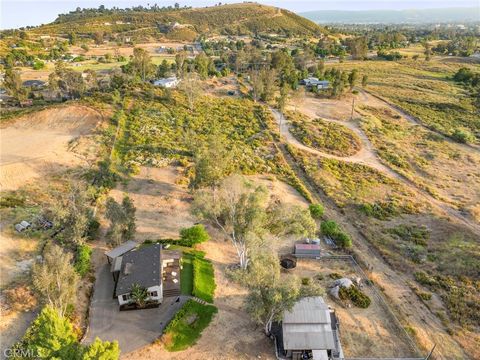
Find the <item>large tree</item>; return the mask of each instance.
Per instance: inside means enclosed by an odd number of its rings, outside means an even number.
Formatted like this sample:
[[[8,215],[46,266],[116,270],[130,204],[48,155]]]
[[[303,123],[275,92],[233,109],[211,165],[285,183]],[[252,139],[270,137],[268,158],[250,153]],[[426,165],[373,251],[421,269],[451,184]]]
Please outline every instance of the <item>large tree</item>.
[[[155,67],[151,61],[151,58],[147,51],[141,48],[134,48],[133,56],[130,62],[129,67],[130,72],[135,76],[139,76],[144,82],[146,80],[155,73]]]
[[[88,199],[83,188],[78,185],[74,185],[65,192],[54,194],[56,200],[51,210],[53,214],[54,225],[60,230],[56,238],[63,242],[78,245],[85,243],[85,238],[90,218],[88,203]]]
[[[193,208],[195,214],[217,226],[231,241],[236,250],[241,268],[246,269],[248,265],[251,250],[256,246],[260,245],[264,239],[265,229],[265,221],[267,201],[267,192],[265,188],[260,186],[255,187],[245,181],[244,177],[238,176],[232,176],[223,180],[218,189],[204,189],[196,192]]]
[[[195,101],[201,93],[200,83],[198,74],[194,71],[191,71],[184,74],[182,81],[180,83],[179,87],[185,94],[187,98],[188,104],[189,109],[193,112]]]
[[[195,195],[193,210],[194,214],[210,222],[221,230],[231,241],[237,253],[241,269],[247,269],[252,253],[256,250],[261,249],[266,244],[267,234],[270,238],[291,234],[301,237],[312,234],[316,228],[308,210],[302,211],[296,208],[283,209],[283,205],[269,206],[269,194],[264,186],[255,186],[239,175],[234,175],[222,180],[218,188],[200,189]]]
[[[21,342],[15,345],[21,350],[29,350],[37,357],[43,359],[76,359],[78,352],[78,341],[72,325],[67,319],[54,308],[50,306],[45,306],[38,316],[27,330]]]
[[[271,335],[271,329],[273,321],[280,321],[283,317],[284,312],[291,309],[300,298],[306,296],[317,296],[322,294],[322,290],[317,286],[314,285],[302,286],[297,278],[293,277],[281,277],[279,257],[271,253],[259,253],[253,258],[247,274],[243,280],[249,289],[249,293],[246,300],[246,308],[249,313],[256,322],[262,325],[267,336]]]
[[[20,71],[15,70],[7,68],[5,72],[4,82],[4,86],[8,94],[20,101],[26,99],[28,94],[27,89],[22,87],[22,80],[20,75]]]
[[[127,196],[125,196],[120,204],[111,197],[107,199],[106,206],[106,217],[110,222],[110,226],[107,235],[113,245],[117,246],[126,241],[133,239],[136,231],[135,218],[136,209],[131,199]]]
[[[43,301],[47,304],[58,310],[59,314],[63,316],[67,310],[67,306],[75,302],[77,288],[78,276],[72,264],[72,254],[63,252],[62,248],[54,244],[50,244],[45,248],[42,260],[34,265],[32,269],[32,277],[33,285],[40,295]]]
[[[203,145],[194,150],[195,155],[194,159],[195,169],[195,173],[191,184],[193,188],[200,188],[205,187],[216,188],[224,177],[233,171],[232,153],[226,148],[226,144],[227,140],[225,136],[217,133],[212,133],[207,138]]]

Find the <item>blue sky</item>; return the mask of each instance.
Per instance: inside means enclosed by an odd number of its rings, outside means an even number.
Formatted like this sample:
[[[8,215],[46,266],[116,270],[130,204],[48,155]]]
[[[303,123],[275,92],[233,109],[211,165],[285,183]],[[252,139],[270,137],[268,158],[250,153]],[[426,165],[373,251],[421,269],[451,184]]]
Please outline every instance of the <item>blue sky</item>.
[[[38,25],[53,21],[59,13],[67,12],[78,7],[97,7],[102,4],[108,7],[116,6],[121,7],[130,7],[136,5],[144,5],[156,3],[160,6],[174,5],[175,1],[149,0],[109,0],[105,1],[97,0],[0,0],[0,29],[15,28],[28,25]],[[260,0],[256,2],[287,8],[296,12],[315,10],[358,10],[391,9],[439,8],[452,7],[480,7],[480,0],[372,0]],[[197,6],[207,6],[220,2],[215,0],[179,0],[180,5]],[[233,1],[225,0],[221,3],[228,3],[241,2],[242,0]]]

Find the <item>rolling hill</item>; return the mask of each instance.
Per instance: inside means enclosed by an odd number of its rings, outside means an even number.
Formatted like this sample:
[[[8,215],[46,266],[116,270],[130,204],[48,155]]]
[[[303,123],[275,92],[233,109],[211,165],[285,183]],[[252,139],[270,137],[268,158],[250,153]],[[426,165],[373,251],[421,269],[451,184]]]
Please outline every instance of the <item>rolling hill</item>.
[[[290,35],[318,35],[324,31],[321,27],[309,20],[283,9],[251,3],[243,3],[201,8],[163,9],[155,12],[150,9],[132,9],[126,10],[120,9],[96,11],[79,11],[59,16],[53,23],[40,26],[30,30],[32,33],[47,34],[66,34],[74,30],[77,34],[90,35],[99,31],[107,33],[125,33],[142,30],[162,33],[168,38],[174,38],[179,32],[191,37],[202,35],[214,35],[218,34],[229,35],[246,35],[256,33],[272,33]]]
[[[301,13],[299,14],[317,23],[344,23],[357,24],[361,23],[365,24],[372,23],[390,23],[394,24],[405,23],[419,24],[420,23],[444,23],[457,22],[461,23],[477,21],[480,19],[480,8],[447,8],[439,9],[422,9],[400,10],[380,10],[358,11],[329,10],[315,11]]]

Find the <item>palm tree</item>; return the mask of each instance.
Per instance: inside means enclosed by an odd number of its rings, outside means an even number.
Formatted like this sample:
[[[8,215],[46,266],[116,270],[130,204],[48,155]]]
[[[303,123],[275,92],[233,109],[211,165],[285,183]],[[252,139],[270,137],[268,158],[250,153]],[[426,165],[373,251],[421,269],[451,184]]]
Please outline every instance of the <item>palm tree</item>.
[[[147,289],[137,284],[132,285],[131,298],[137,305],[137,306],[141,308],[145,306],[148,295]]]

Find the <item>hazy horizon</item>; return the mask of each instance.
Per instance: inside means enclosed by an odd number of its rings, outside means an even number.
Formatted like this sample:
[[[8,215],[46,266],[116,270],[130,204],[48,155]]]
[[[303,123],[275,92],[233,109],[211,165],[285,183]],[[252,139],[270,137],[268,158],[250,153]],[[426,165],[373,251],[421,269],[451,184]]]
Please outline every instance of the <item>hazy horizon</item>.
[[[97,7],[104,4],[108,9],[114,6],[123,8],[141,5],[146,6],[156,4],[160,6],[173,6],[176,1],[134,0],[103,1],[99,0],[1,0],[1,6],[0,29],[6,29],[40,25],[54,21],[58,14],[72,11],[79,7],[84,8]],[[419,0],[415,1],[409,0],[404,1],[382,0],[340,0],[336,1],[302,0],[295,1],[291,0],[272,0],[268,1],[256,1],[262,4],[282,7],[298,13],[302,12],[328,10],[356,10],[360,11],[387,10],[437,9],[442,8],[480,8],[480,3],[476,0],[458,0],[454,2],[450,0]],[[188,1],[177,1],[183,8],[183,5],[197,7],[212,6],[219,3],[219,1],[198,0],[190,0]],[[227,0],[220,3],[238,3],[243,1],[233,1]]]

